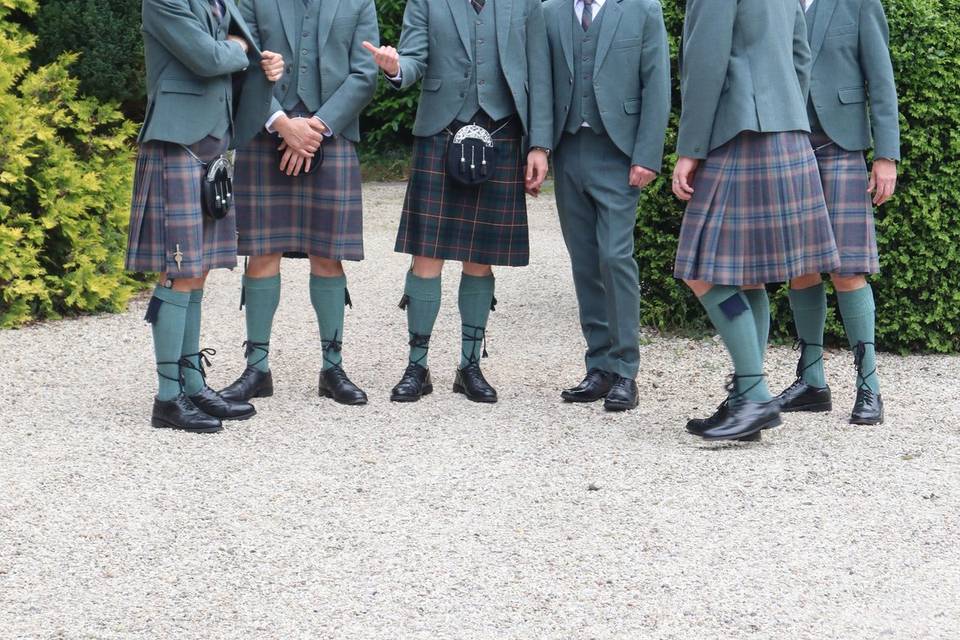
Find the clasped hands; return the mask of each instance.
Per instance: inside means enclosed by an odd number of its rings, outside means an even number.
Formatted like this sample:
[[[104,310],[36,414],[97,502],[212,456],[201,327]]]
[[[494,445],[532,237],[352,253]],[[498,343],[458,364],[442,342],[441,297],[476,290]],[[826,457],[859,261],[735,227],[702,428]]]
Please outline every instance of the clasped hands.
[[[280,163],[280,171],[290,176],[298,176],[301,172],[306,173],[310,171],[314,157],[328,132],[327,127],[317,117],[297,117],[291,118],[282,113],[273,124],[274,130],[284,139],[278,149],[283,153]]]

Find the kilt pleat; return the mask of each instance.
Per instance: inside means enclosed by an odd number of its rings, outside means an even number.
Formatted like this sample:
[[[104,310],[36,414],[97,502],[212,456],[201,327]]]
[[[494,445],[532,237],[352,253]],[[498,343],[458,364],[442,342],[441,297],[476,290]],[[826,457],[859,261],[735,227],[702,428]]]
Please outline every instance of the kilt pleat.
[[[694,179],[694,194],[686,209],[682,223],[674,273],[675,277],[725,285],[744,285],[787,281],[800,275],[832,271],[839,267],[840,260],[825,203],[816,162],[807,134],[800,132],[761,133],[744,132],[725,145],[713,151],[701,165]]]
[[[125,265],[128,271],[168,274],[171,278],[197,278],[214,268],[234,268],[237,263],[235,214],[233,210],[222,220],[213,220],[202,212],[200,183],[205,168],[181,146],[170,143],[152,141],[140,146],[137,158]],[[206,161],[222,153],[226,148],[228,141],[208,138],[190,147],[195,154]],[[178,254],[182,257],[179,266],[175,258]]]
[[[408,184],[395,246],[395,251],[417,256],[503,266],[526,266],[529,262],[529,240],[524,182],[525,160],[522,145],[522,129],[515,117],[510,124],[494,136],[497,145],[498,163],[495,174],[487,182],[475,187],[464,186],[449,178],[446,172],[446,154],[450,134],[445,132],[429,137],[417,137],[414,143],[411,175]],[[497,126],[486,117],[478,117],[475,122],[492,130]]]
[[[354,144],[342,137],[327,138],[323,143],[324,163],[309,175],[288,176],[280,171],[277,139],[263,131],[246,147],[238,152],[235,174],[235,187],[238,231],[238,252],[242,255],[258,256],[277,253],[304,254],[330,259],[358,261],[364,258],[363,241],[362,196],[359,164]]]
[[[812,134],[811,141],[817,160],[826,203],[840,256],[839,274],[849,275],[878,273],[880,269],[873,207],[868,188],[868,172],[863,152],[845,150],[834,143],[824,134]]]

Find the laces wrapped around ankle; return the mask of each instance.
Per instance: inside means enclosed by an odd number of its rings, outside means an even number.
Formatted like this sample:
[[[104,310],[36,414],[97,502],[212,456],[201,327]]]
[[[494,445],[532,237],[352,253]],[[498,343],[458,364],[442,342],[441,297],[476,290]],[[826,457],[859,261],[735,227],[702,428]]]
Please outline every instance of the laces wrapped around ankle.
[[[869,342],[859,341],[854,348],[854,362],[858,379],[858,388],[872,393],[872,390],[866,382],[866,379],[877,373],[876,365],[872,370],[865,374],[863,372],[863,363],[866,353],[866,349],[868,345],[875,346],[873,342]]]
[[[256,361],[247,365],[249,366],[255,366],[265,360],[269,355],[269,342],[264,342],[244,341],[242,346],[244,347],[244,357],[249,358],[254,351],[260,351],[263,355]]]
[[[331,353],[341,354],[343,344],[341,340],[338,339],[339,333],[339,329],[330,340],[321,340],[324,361],[334,368],[340,364],[335,362],[327,356]]]
[[[410,347],[423,350],[423,354],[419,358],[410,361],[410,364],[420,364],[427,358],[431,336],[430,334],[418,334],[410,332],[410,339],[408,343]]]
[[[210,357],[216,355],[216,350],[209,348],[205,348],[196,353],[183,355],[178,363],[182,369],[188,369],[198,372],[205,383],[206,381],[206,367],[213,366]],[[195,364],[193,358],[198,358]],[[181,379],[183,377],[181,372]]]
[[[794,343],[793,350],[800,350],[800,357],[797,364],[796,374],[797,380],[801,380],[806,371],[817,364],[823,361],[823,351],[817,359],[805,366],[803,365],[805,353],[808,347],[818,347],[822,349],[824,345],[820,344],[808,343],[801,338],[797,338]]]
[[[745,375],[729,374],[725,388],[728,394],[728,401],[733,402],[744,397],[748,393],[759,385],[766,376],[765,374],[753,374]],[[752,385],[741,392],[737,391],[738,387],[738,381],[741,379],[748,379],[754,378],[758,379]]]
[[[477,342],[481,343],[481,357],[484,358],[488,357],[486,346],[486,331],[484,327],[464,324],[462,326],[463,330],[462,335],[463,340],[471,344],[470,352],[463,351],[463,355],[470,364],[478,364],[480,359],[476,356],[477,350],[475,346]]]

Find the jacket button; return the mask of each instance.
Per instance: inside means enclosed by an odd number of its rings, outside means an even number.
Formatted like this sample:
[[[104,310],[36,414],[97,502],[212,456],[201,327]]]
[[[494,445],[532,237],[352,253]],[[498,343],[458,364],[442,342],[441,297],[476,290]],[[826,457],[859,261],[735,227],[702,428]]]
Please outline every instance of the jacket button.
[[[225,99],[222,95],[219,99],[219,100],[221,103],[225,102]]]

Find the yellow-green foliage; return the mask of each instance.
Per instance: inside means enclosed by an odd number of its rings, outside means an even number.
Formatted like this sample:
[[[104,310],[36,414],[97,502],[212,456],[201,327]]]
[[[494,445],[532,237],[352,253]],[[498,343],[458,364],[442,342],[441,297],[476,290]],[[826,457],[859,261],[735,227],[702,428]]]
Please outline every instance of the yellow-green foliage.
[[[121,310],[140,284],[123,270],[129,200],[132,183],[132,151],[129,143],[135,132],[134,124],[125,120],[114,105],[78,96],[78,81],[70,77],[67,69],[76,56],[63,55],[50,65],[29,71],[27,54],[35,39],[10,18],[14,11],[31,16],[36,9],[36,0],[0,0],[0,327],[19,326],[31,320],[84,312]]]

